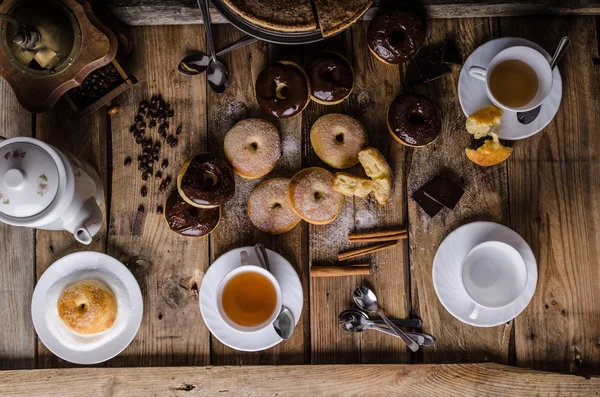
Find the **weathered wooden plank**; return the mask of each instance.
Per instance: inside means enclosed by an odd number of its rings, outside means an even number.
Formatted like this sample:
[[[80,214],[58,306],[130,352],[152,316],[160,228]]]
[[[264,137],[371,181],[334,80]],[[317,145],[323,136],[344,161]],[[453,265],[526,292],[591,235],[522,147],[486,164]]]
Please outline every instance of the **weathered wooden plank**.
[[[200,365],[209,363],[209,333],[202,320],[198,306],[198,289],[208,264],[208,241],[207,237],[195,239],[182,237],[169,229],[162,215],[157,214],[157,207],[163,204],[170,191],[175,189],[177,172],[187,157],[206,148],[206,85],[204,76],[188,77],[177,73],[178,62],[191,50],[206,51],[203,32],[195,26],[177,27],[163,27],[132,28],[132,40],[136,43],[131,58],[131,71],[141,82],[117,101],[121,104],[121,111],[111,118],[112,132],[112,200],[107,252],[128,265],[140,285],[144,299],[144,315],[139,332],[129,347],[120,355],[107,364],[117,366],[149,366]],[[178,137],[179,145],[172,148],[159,139],[157,127],[146,129],[146,137],[161,143],[159,162],[154,167],[155,174],[164,158],[170,165],[163,172],[163,179],[169,175],[173,180],[164,193],[159,191],[160,180],[153,176],[146,181],[141,178],[136,159],[142,150],[128,131],[142,100],[149,100],[152,95],[160,95],[175,110],[175,117],[169,120],[171,135],[180,123],[183,131]],[[133,159],[133,164],[125,168],[124,161],[128,155]],[[141,197],[141,186],[147,186],[148,197]],[[143,213],[137,212],[140,205],[146,207]]]
[[[436,142],[426,147],[412,150],[412,156],[407,157],[407,192],[408,196],[412,299],[413,309],[417,315],[423,319],[424,329],[436,337],[436,345],[430,349],[423,349],[423,361],[428,362],[470,362],[487,360],[505,363],[509,360],[509,350],[512,322],[494,328],[477,328],[462,323],[445,310],[436,296],[431,275],[434,255],[441,241],[454,229],[466,223],[478,220],[490,220],[508,225],[509,215],[506,164],[485,168],[473,164],[465,157],[464,150],[471,139],[464,126],[465,118],[459,106],[457,93],[458,69],[451,74],[427,84],[406,88],[429,96],[440,108],[443,120],[442,133]],[[448,37],[456,39],[464,59],[478,46],[491,39],[499,33],[493,20],[484,19],[430,21],[427,43],[437,43]],[[456,208],[452,211],[445,209],[433,218],[424,213],[411,197],[414,192],[443,172],[448,172],[464,184],[466,192]]]
[[[342,331],[338,326],[337,319],[340,312],[353,306],[352,291],[363,279],[358,276],[350,277],[322,278],[311,278],[310,284],[311,347],[313,364],[360,363],[360,335]],[[354,229],[354,199],[346,198],[341,213],[333,222],[327,225],[309,225],[309,256],[311,266],[336,264],[338,253],[351,247],[347,240],[347,234]],[[332,113],[341,113],[346,114],[350,112],[350,105],[348,100],[337,105],[327,106],[311,102],[302,114],[303,122],[303,167],[319,166],[337,172],[328,166],[315,154],[310,141],[310,127],[322,115]],[[345,56],[353,63],[352,35],[349,30],[329,40],[304,47],[304,62],[308,62],[312,56],[322,51],[335,51]],[[367,259],[362,258],[361,262]]]
[[[600,146],[597,134],[600,117],[600,70],[592,64],[592,57],[597,56],[596,24],[594,17],[570,17],[566,18],[540,18],[535,20],[501,19],[501,30],[504,35],[524,37],[533,40],[552,53],[561,37],[568,34],[572,40],[571,48],[559,67],[563,78],[563,101],[556,117],[542,132],[530,138],[515,143],[513,156],[509,158],[509,175],[511,226],[526,239],[531,246],[538,262],[538,283],[536,293],[525,312],[515,319],[515,334],[517,365],[535,368],[578,373],[597,373],[600,369],[600,311],[597,296],[600,283],[600,273],[597,260],[600,255],[600,206],[597,199],[600,188],[600,166],[597,159]]]
[[[394,173],[393,188],[390,200],[387,205],[381,207],[373,197],[366,199],[354,198],[355,231],[386,229],[401,226],[406,223],[405,178],[404,170],[405,158],[405,150],[395,143],[387,131],[386,118],[387,108],[401,89],[400,67],[383,64],[370,54],[366,40],[367,21],[355,25],[352,30],[354,68],[356,80],[355,89],[350,98],[351,114],[364,124],[369,134],[369,145],[380,150],[390,164]],[[408,279],[408,256],[407,243],[402,241],[397,248],[379,253],[371,263],[373,269],[370,277],[364,277],[363,281],[373,286],[386,314],[392,318],[406,318],[410,310],[410,289]],[[377,333],[363,333],[360,350],[362,363],[404,363],[410,361],[410,355],[405,345],[400,339]]]
[[[514,16],[541,14],[572,15],[594,15],[600,13],[600,3],[596,0],[582,0],[560,1],[550,0],[531,2],[525,2],[517,0],[489,0],[485,1],[469,0],[423,0],[422,3],[430,18],[462,18],[485,17]],[[126,24],[135,25],[196,24],[201,23],[201,16],[195,0],[110,0],[110,7],[113,13]],[[363,20],[371,20],[379,11],[385,0],[374,0],[374,6],[364,15]],[[213,23],[226,23],[228,22],[211,4],[211,19]]]
[[[4,324],[0,329],[0,369],[12,369],[35,368],[35,361],[36,338],[31,319],[30,308],[34,283],[35,265],[35,256],[34,229],[15,227],[0,223],[0,234],[2,240],[0,251],[0,316],[5,319]],[[6,138],[11,138],[17,136],[31,136],[33,131],[32,126],[32,115],[20,106],[12,90],[6,81],[0,79],[0,135]]]
[[[264,352],[252,353],[237,352],[225,346],[213,337],[211,363],[222,365],[247,364],[297,364],[308,363],[310,359],[310,347],[308,313],[308,277],[306,241],[307,224],[300,224],[289,232],[278,236],[271,236],[258,231],[252,224],[247,214],[247,200],[253,189],[263,181],[275,177],[291,177],[301,166],[301,117],[284,120],[277,120],[263,112],[256,102],[255,96],[254,83],[258,75],[269,62],[284,59],[300,62],[299,55],[293,53],[289,48],[261,43],[257,43],[237,50],[222,59],[229,68],[231,85],[224,94],[216,94],[210,90],[208,111],[209,151],[223,155],[223,145],[225,134],[236,122],[249,117],[257,117],[266,119],[274,123],[280,131],[283,153],[274,170],[265,177],[257,179],[246,179],[236,176],[236,193],[230,202],[223,206],[223,218],[220,225],[211,236],[211,252],[213,261],[230,249],[261,242],[268,248],[280,253],[290,261],[299,275],[304,289],[304,306],[301,318],[292,338]],[[214,26],[218,48],[240,39],[241,33],[231,26]]]
[[[103,112],[98,112],[84,119],[80,119],[63,100],[48,112],[37,115],[36,128],[36,137],[54,146],[59,149],[68,151],[84,159],[98,171],[103,183],[104,191],[104,198],[101,204],[102,213],[107,214],[107,179],[108,175],[107,154],[107,138],[108,124],[107,115]],[[36,230],[36,274],[37,280],[52,263],[66,255],[81,251],[89,251],[106,252],[106,218],[104,224],[90,245],[83,245],[77,242],[71,234],[65,231],[56,231]],[[38,368],[73,366],[55,356],[39,340],[38,345]]]
[[[453,396],[458,395],[467,397],[490,396],[586,396],[597,395],[600,388],[600,379],[526,370],[495,364],[471,364],[431,365],[347,365],[293,366],[192,367],[162,368],[111,368],[8,371],[0,372],[0,385],[4,396],[36,396],[60,395],[65,397],[80,396],[83,389],[89,395],[109,395],[114,397],[162,395],[179,396],[205,396],[228,395],[260,396],[268,395],[285,396],[340,396],[344,395],[361,396]]]

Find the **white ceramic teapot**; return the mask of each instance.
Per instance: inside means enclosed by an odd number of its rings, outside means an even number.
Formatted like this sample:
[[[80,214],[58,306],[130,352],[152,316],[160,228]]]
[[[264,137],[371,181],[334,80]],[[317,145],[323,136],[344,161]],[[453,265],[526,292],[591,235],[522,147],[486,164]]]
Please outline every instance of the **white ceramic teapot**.
[[[98,232],[102,225],[103,216],[99,205],[103,195],[102,185],[98,173],[88,164],[76,156],[59,150],[37,139],[26,137],[6,139],[0,137],[0,221],[8,224],[50,230],[65,230],[73,234],[76,240],[83,244],[90,244],[94,235]]]

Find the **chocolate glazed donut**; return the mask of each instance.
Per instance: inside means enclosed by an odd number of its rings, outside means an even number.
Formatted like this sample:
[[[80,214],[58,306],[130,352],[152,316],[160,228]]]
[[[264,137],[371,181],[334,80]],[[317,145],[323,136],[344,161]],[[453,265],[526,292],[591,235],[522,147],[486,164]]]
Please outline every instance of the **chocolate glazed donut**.
[[[186,202],[193,206],[201,208],[213,208],[221,205],[228,201],[232,197],[235,192],[235,181],[233,171],[224,159],[209,153],[203,153],[194,156],[187,160],[179,171],[177,183],[179,193]]]
[[[380,60],[385,63],[392,64],[399,64],[408,62],[418,52],[424,41],[426,34],[426,22],[414,11],[406,9],[391,9],[380,12],[371,22],[368,28],[367,35],[367,42],[372,53]]]
[[[303,111],[310,99],[310,85],[308,77],[302,68],[293,62],[285,61],[280,61],[269,66],[260,73],[255,84],[256,96],[258,102],[262,109],[269,114],[278,118],[284,118],[291,117]]]
[[[398,142],[408,146],[418,147],[427,145],[433,142],[439,135],[441,131],[441,119],[439,110],[429,98],[418,94],[410,93],[400,95],[393,101],[388,110],[387,120],[390,133]]]
[[[306,67],[306,71],[309,77],[312,89],[311,98],[317,102],[326,105],[333,105],[341,102],[350,95],[354,84],[354,73],[352,67],[347,59],[338,53],[332,52],[326,52],[316,56],[310,60]]]
[[[221,216],[221,207],[207,209],[199,208],[191,205],[184,200],[175,189],[169,196],[165,203],[165,210],[164,215],[169,228],[175,232],[186,237],[200,237],[208,234],[214,230],[220,222]]]

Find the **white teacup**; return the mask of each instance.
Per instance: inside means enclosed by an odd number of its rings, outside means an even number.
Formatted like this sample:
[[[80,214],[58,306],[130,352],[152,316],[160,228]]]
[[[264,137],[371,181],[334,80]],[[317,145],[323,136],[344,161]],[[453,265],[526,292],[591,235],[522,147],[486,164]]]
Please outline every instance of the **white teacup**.
[[[461,266],[461,281],[466,292],[472,302],[469,317],[473,319],[477,318],[482,307],[494,309],[506,307],[519,298],[525,289],[527,278],[527,270],[526,265],[522,257],[516,249],[506,243],[495,241],[488,241],[475,246],[465,257]]]
[[[217,289],[217,307],[220,317],[228,326],[234,330],[246,333],[256,332],[266,328],[272,325],[276,319],[280,311],[282,304],[282,295],[280,286],[276,278],[268,271],[260,266],[248,264],[241,265],[227,273],[221,281]],[[270,281],[275,290],[276,296],[276,301],[273,312],[269,318],[260,324],[251,327],[239,325],[227,316],[224,310],[222,301],[224,288],[233,277],[247,272],[258,273]]]
[[[532,48],[524,46],[514,46],[506,49],[498,53],[491,61],[487,69],[479,66],[472,66],[469,70],[469,74],[475,78],[485,82],[487,95],[494,104],[506,110],[516,112],[524,112],[538,107],[548,96],[551,93],[553,82],[552,70],[548,61],[545,56],[538,51]],[[497,65],[509,60],[518,60],[524,62],[532,68],[536,74],[538,79],[538,89],[536,95],[525,105],[518,107],[513,107],[505,105],[496,98],[491,91],[489,78],[492,74]]]

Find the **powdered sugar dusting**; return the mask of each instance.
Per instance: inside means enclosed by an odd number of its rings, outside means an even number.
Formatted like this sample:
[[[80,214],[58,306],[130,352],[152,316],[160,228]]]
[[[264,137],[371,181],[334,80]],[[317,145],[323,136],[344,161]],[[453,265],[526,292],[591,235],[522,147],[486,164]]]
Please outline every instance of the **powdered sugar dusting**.
[[[333,189],[333,174],[325,169],[312,168],[304,170],[292,178],[290,196],[293,205],[296,210],[303,218],[318,222],[326,222],[335,217],[341,209],[344,200],[344,196]]]
[[[253,224],[262,231],[272,234],[279,234],[289,230],[299,223],[301,219],[292,209],[288,196],[289,179],[283,178],[273,178],[262,183],[251,193],[248,202],[248,213]]]

